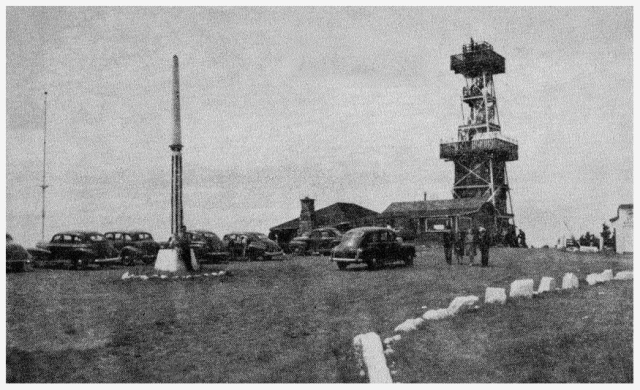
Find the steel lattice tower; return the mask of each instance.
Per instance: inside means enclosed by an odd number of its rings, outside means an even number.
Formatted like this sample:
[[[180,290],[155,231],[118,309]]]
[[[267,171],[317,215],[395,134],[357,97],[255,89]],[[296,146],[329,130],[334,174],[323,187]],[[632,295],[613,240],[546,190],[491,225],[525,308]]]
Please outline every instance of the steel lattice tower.
[[[470,45],[463,45],[462,53],[451,56],[451,70],[465,77],[466,86],[462,89],[461,104],[463,124],[458,127],[458,138],[452,141],[442,141],[440,145],[440,158],[454,162],[454,183],[452,192],[454,198],[484,197],[495,206],[496,213],[494,231],[499,231],[513,223],[513,211],[508,180],[506,162],[518,160],[518,145],[516,141],[502,135],[499,121],[498,108],[494,85],[494,75],[505,73],[505,59],[493,50],[492,46],[486,42],[477,43],[471,39]]]

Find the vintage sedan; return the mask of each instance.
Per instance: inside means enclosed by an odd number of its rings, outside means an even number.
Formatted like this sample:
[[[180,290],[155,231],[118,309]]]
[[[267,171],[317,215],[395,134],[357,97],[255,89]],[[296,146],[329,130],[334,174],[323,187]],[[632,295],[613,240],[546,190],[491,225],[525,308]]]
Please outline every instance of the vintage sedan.
[[[150,233],[142,231],[111,231],[104,234],[105,238],[109,241],[118,252],[122,263],[129,266],[134,265],[136,260],[140,260],[146,264],[154,263],[161,245],[155,241]]]
[[[76,269],[82,269],[94,264],[101,265],[121,262],[120,254],[106,238],[101,233],[90,231],[69,231],[60,233],[54,235],[50,242],[41,242],[36,245],[37,249],[45,250],[49,254],[38,260],[46,265],[65,263]]]
[[[251,261],[258,261],[276,259],[284,260],[284,252],[276,242],[268,238],[265,234],[254,232],[232,232],[223,237],[224,245],[232,259],[247,259]]]
[[[26,249],[16,242],[15,242],[10,234],[6,234],[6,271],[29,271],[33,269],[32,264],[32,257]]]
[[[377,227],[360,227],[348,231],[344,235],[340,244],[332,250],[331,260],[335,262],[340,270],[344,270],[349,264],[365,263],[369,270],[374,270],[379,268],[386,263],[401,261],[410,266],[412,265],[415,257],[415,246],[403,243],[398,238],[395,231],[389,228]]]
[[[187,231],[190,242],[190,247],[192,248],[197,259],[201,263],[224,261],[229,256],[222,241],[216,234],[210,231],[202,230]]]
[[[315,229],[298,237],[293,238],[289,245],[292,252],[300,255],[313,254],[329,255],[333,247],[337,246],[340,242],[342,238],[342,234],[338,229],[330,227],[324,227]]]

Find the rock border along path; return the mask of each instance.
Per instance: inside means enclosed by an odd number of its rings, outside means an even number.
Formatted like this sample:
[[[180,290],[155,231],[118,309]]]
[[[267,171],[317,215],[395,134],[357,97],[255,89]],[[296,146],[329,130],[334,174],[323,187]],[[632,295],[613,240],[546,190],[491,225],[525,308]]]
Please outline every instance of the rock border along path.
[[[353,342],[356,357],[361,366],[361,376],[367,376],[370,383],[392,383],[391,373],[386,365],[386,356],[395,352],[390,346],[402,338],[401,334],[396,334],[383,340],[384,350],[380,343],[380,336],[374,332],[356,335]],[[480,299],[475,295],[457,297],[452,301],[448,308],[427,310],[421,317],[406,320],[394,329],[394,333],[415,331],[427,321],[439,320],[469,311],[480,309]],[[533,279],[517,280],[510,284],[512,289],[520,290],[511,292],[508,300],[521,299],[530,299],[534,296],[549,292],[562,291],[569,289],[579,288],[578,278],[572,273],[566,273],[563,277],[562,288],[556,288],[555,278],[545,276],[541,279],[538,291],[533,292]],[[608,269],[598,274],[588,274],[587,279],[588,285],[607,282],[613,280],[633,280],[633,271],[619,271],[614,278],[612,269]],[[485,304],[503,304],[507,303],[506,290],[502,288],[487,287],[485,294]],[[491,299],[486,298],[491,293]]]
[[[228,272],[224,271],[205,273],[187,274],[178,275],[156,274],[149,275],[143,274],[132,274],[127,271],[121,276],[120,280],[140,280],[144,281],[151,280],[169,280],[167,281],[190,279],[196,279],[204,277],[218,277],[226,275]]]

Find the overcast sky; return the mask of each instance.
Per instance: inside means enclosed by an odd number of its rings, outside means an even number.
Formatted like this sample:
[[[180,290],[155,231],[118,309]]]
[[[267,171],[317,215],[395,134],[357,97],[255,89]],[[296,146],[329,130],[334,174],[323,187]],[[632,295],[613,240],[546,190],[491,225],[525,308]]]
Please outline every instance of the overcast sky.
[[[185,222],[189,228],[205,228],[220,234],[239,229],[263,231],[299,215],[301,197],[315,197],[317,209],[338,202],[351,202],[381,212],[393,201],[420,200],[426,190],[429,199],[450,199],[454,164],[439,159],[439,140],[455,137],[461,118],[459,98],[465,79],[449,70],[449,59],[471,38],[488,41],[506,60],[506,73],[494,77],[503,134],[518,139],[520,160],[507,164],[516,222],[533,245],[554,244],[566,231],[564,220],[575,234],[600,231],[602,223],[615,216],[618,204],[633,202],[633,125],[632,8],[117,8],[7,8],[6,159],[7,232],[29,247],[40,239],[43,117],[43,91],[48,91],[47,239],[57,231],[72,229],[106,230],[141,228],[164,240],[170,233],[170,191],[171,77],[172,55],[180,56]]]

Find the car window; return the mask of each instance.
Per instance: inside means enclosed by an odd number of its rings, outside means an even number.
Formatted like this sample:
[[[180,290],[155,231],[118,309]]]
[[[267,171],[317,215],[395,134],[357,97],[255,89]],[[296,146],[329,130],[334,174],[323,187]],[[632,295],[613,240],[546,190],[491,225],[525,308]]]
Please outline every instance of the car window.
[[[96,234],[95,235],[91,235],[89,238],[90,241],[98,242],[101,241],[105,241],[105,240],[104,236]]]
[[[113,240],[113,233],[105,233],[105,238],[108,240]]]
[[[377,232],[373,233],[371,233],[370,238],[370,242],[375,243],[377,243],[379,240],[379,233]]]
[[[126,234],[124,234],[123,237],[124,241],[128,242],[132,241],[132,237],[130,235]]]
[[[63,241],[63,236],[61,235],[54,235],[51,241],[52,242],[59,242]]]
[[[380,241],[384,242],[388,241],[388,232],[386,231],[380,233]]]
[[[324,238],[329,238],[330,236],[329,232],[325,231],[321,232],[321,237]]]
[[[115,233],[114,235],[114,239],[119,240],[123,239],[122,238],[122,233]]]
[[[62,242],[67,243],[71,243],[73,241],[73,237],[70,235],[63,235],[63,237]]]
[[[348,231],[343,237],[341,242],[343,245],[350,246],[356,246],[360,242],[363,237],[365,233],[362,231]]]

